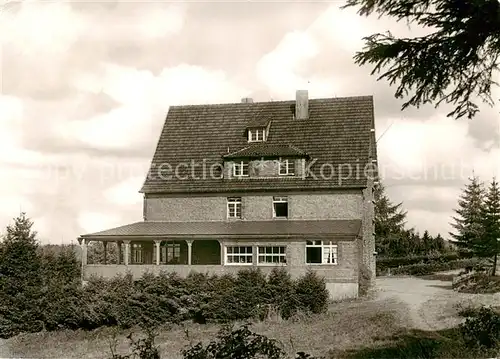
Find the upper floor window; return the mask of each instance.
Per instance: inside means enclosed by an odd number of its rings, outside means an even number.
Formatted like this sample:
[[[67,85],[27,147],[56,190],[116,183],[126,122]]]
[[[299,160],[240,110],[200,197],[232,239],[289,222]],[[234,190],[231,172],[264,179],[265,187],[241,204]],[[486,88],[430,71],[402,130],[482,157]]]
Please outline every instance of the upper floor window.
[[[275,196],[274,198],[273,196],[273,217],[276,218],[288,218],[288,197],[279,196]]]
[[[279,175],[293,175],[295,171],[295,162],[294,160],[284,159],[284,160],[280,158],[279,161]]]
[[[306,241],[306,264],[338,264],[338,246],[331,241]]]
[[[251,142],[259,142],[266,141],[266,129],[264,128],[255,128],[257,129],[252,129],[248,130],[248,141]]]
[[[241,217],[241,197],[231,197],[227,199],[227,214],[228,218],[235,218],[240,219]]]
[[[233,175],[236,176],[248,176],[249,171],[248,170],[249,166],[249,162],[245,161],[241,161],[239,162],[235,162],[233,168]]]

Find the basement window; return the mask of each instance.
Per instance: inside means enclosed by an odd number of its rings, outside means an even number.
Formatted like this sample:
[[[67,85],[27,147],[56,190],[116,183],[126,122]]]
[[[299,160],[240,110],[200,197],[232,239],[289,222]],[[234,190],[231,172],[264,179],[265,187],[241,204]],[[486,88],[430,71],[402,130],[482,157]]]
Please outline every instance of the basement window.
[[[306,241],[306,264],[338,264],[338,246],[331,241]]]
[[[273,217],[276,218],[288,218],[288,197],[276,196],[274,197],[273,198]]]

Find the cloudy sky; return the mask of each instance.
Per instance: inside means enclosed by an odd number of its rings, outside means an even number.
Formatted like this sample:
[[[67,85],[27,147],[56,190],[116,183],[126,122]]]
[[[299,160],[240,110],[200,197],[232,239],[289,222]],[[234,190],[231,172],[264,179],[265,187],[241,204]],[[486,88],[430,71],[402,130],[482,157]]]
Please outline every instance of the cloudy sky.
[[[403,201],[408,213],[408,225],[434,233],[447,233],[457,196],[473,170],[488,182],[494,174],[500,177],[499,108],[484,107],[481,113],[474,121],[446,119],[447,108],[427,107],[400,112],[401,102],[393,98],[394,89],[370,76],[370,68],[360,68],[353,64],[352,55],[361,48],[363,35],[389,30],[408,37],[422,31],[386,20],[360,18],[352,11],[338,9],[342,2],[190,2],[178,3],[162,1],[124,2],[26,1],[22,3],[7,2],[0,23],[1,54],[0,138],[0,225],[3,229],[22,209],[31,217],[43,243],[68,243],[81,234],[142,220],[142,198],[139,192],[169,106],[183,104],[239,102],[242,97],[252,97],[257,101],[294,99],[295,89],[308,89],[311,98],[374,94],[381,168],[390,197],[395,202]]]

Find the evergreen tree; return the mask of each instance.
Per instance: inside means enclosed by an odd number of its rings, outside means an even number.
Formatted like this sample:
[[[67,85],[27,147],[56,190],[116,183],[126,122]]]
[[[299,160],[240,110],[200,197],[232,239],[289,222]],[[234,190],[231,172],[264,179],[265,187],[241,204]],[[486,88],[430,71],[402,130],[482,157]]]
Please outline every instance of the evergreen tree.
[[[500,50],[498,41],[500,24],[500,1],[493,0],[348,0],[346,7],[357,7],[359,15],[368,16],[372,15],[387,16],[398,21],[403,20],[428,30],[426,35],[406,38],[393,36],[390,32],[374,34],[365,38],[365,47],[353,57],[355,62],[361,66],[367,64],[372,65],[372,74],[379,73],[378,79],[384,79],[397,86],[395,94],[397,99],[412,95],[403,105],[403,109],[412,106],[418,107],[430,103],[437,105],[445,102],[455,107],[448,115],[457,118],[473,118],[479,109],[474,99],[478,97],[492,106],[497,100],[492,98],[491,88],[496,85],[494,79],[498,70]]]
[[[446,252],[448,249],[446,245],[446,243],[443,237],[438,233],[438,234],[434,239],[436,250],[441,253]]]
[[[389,199],[385,192],[385,188],[382,184],[378,184],[375,188],[374,194],[375,206],[375,225],[376,251],[382,255],[395,255],[395,252],[400,253],[404,251],[401,237],[404,235],[404,228],[407,213],[401,209],[402,203],[394,205]]]
[[[465,252],[474,252],[473,246],[474,246],[473,242],[479,240],[482,236],[483,225],[482,220],[483,210],[482,210],[485,193],[483,185],[479,180],[479,178],[473,175],[474,176],[468,180],[471,182],[466,185],[458,201],[458,209],[454,209],[458,216],[451,217],[456,222],[451,224],[455,231],[455,233],[449,232],[450,235],[459,249]]]
[[[7,232],[1,245],[0,262],[0,337],[10,336],[22,331],[40,331],[43,315],[40,309],[42,286],[41,262],[37,252],[38,246],[35,232],[31,230],[33,224],[26,216],[24,212],[14,219],[14,224],[7,227]]]
[[[496,273],[497,257],[500,250],[499,242],[500,238],[500,191],[499,184],[494,177],[488,189],[488,191],[482,209],[483,236],[474,242],[474,248],[475,252],[482,256],[493,257],[493,275],[497,274]]]
[[[399,233],[403,231],[406,219],[406,212],[402,211],[402,203],[394,205],[385,193],[385,188],[381,183],[375,187],[374,195],[375,205],[375,233],[380,236],[385,236],[391,233]]]

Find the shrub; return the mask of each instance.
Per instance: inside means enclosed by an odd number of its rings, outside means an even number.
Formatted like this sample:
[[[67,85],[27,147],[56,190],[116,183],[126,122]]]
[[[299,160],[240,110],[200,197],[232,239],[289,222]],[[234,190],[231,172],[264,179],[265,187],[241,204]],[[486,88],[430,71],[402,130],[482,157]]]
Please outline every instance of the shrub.
[[[300,304],[296,293],[294,281],[292,280],[289,272],[283,268],[273,268],[268,278],[267,289],[270,301],[272,307],[276,308],[281,318],[288,319],[296,313]]]
[[[466,322],[460,325],[460,331],[464,341],[468,346],[475,347],[483,347],[488,349],[498,347],[500,340],[500,315],[491,308],[483,307],[468,314],[472,315],[466,319]]]
[[[364,264],[363,263],[360,267],[359,276],[359,292],[360,296],[363,296],[367,294],[369,289],[370,289],[372,277],[372,274],[368,267]]]
[[[318,276],[315,272],[309,271],[307,273],[296,281],[295,290],[297,300],[299,304],[299,308],[306,311],[314,313],[321,313],[326,311],[328,307],[329,297],[329,293],[326,287],[325,279]]]
[[[483,294],[500,292],[500,277],[491,276],[484,272],[472,272],[472,274],[465,274],[464,276],[460,276],[453,282],[452,287],[456,291],[464,293],[472,293]]]
[[[283,359],[287,357],[282,345],[277,341],[255,333],[248,329],[248,323],[235,330],[228,327],[222,328],[218,334],[216,339],[212,341],[205,346],[201,342],[189,348],[182,351],[183,359],[214,359],[218,358],[231,359],[252,359],[256,358]],[[295,359],[315,359],[315,358],[303,352],[298,352]]]

